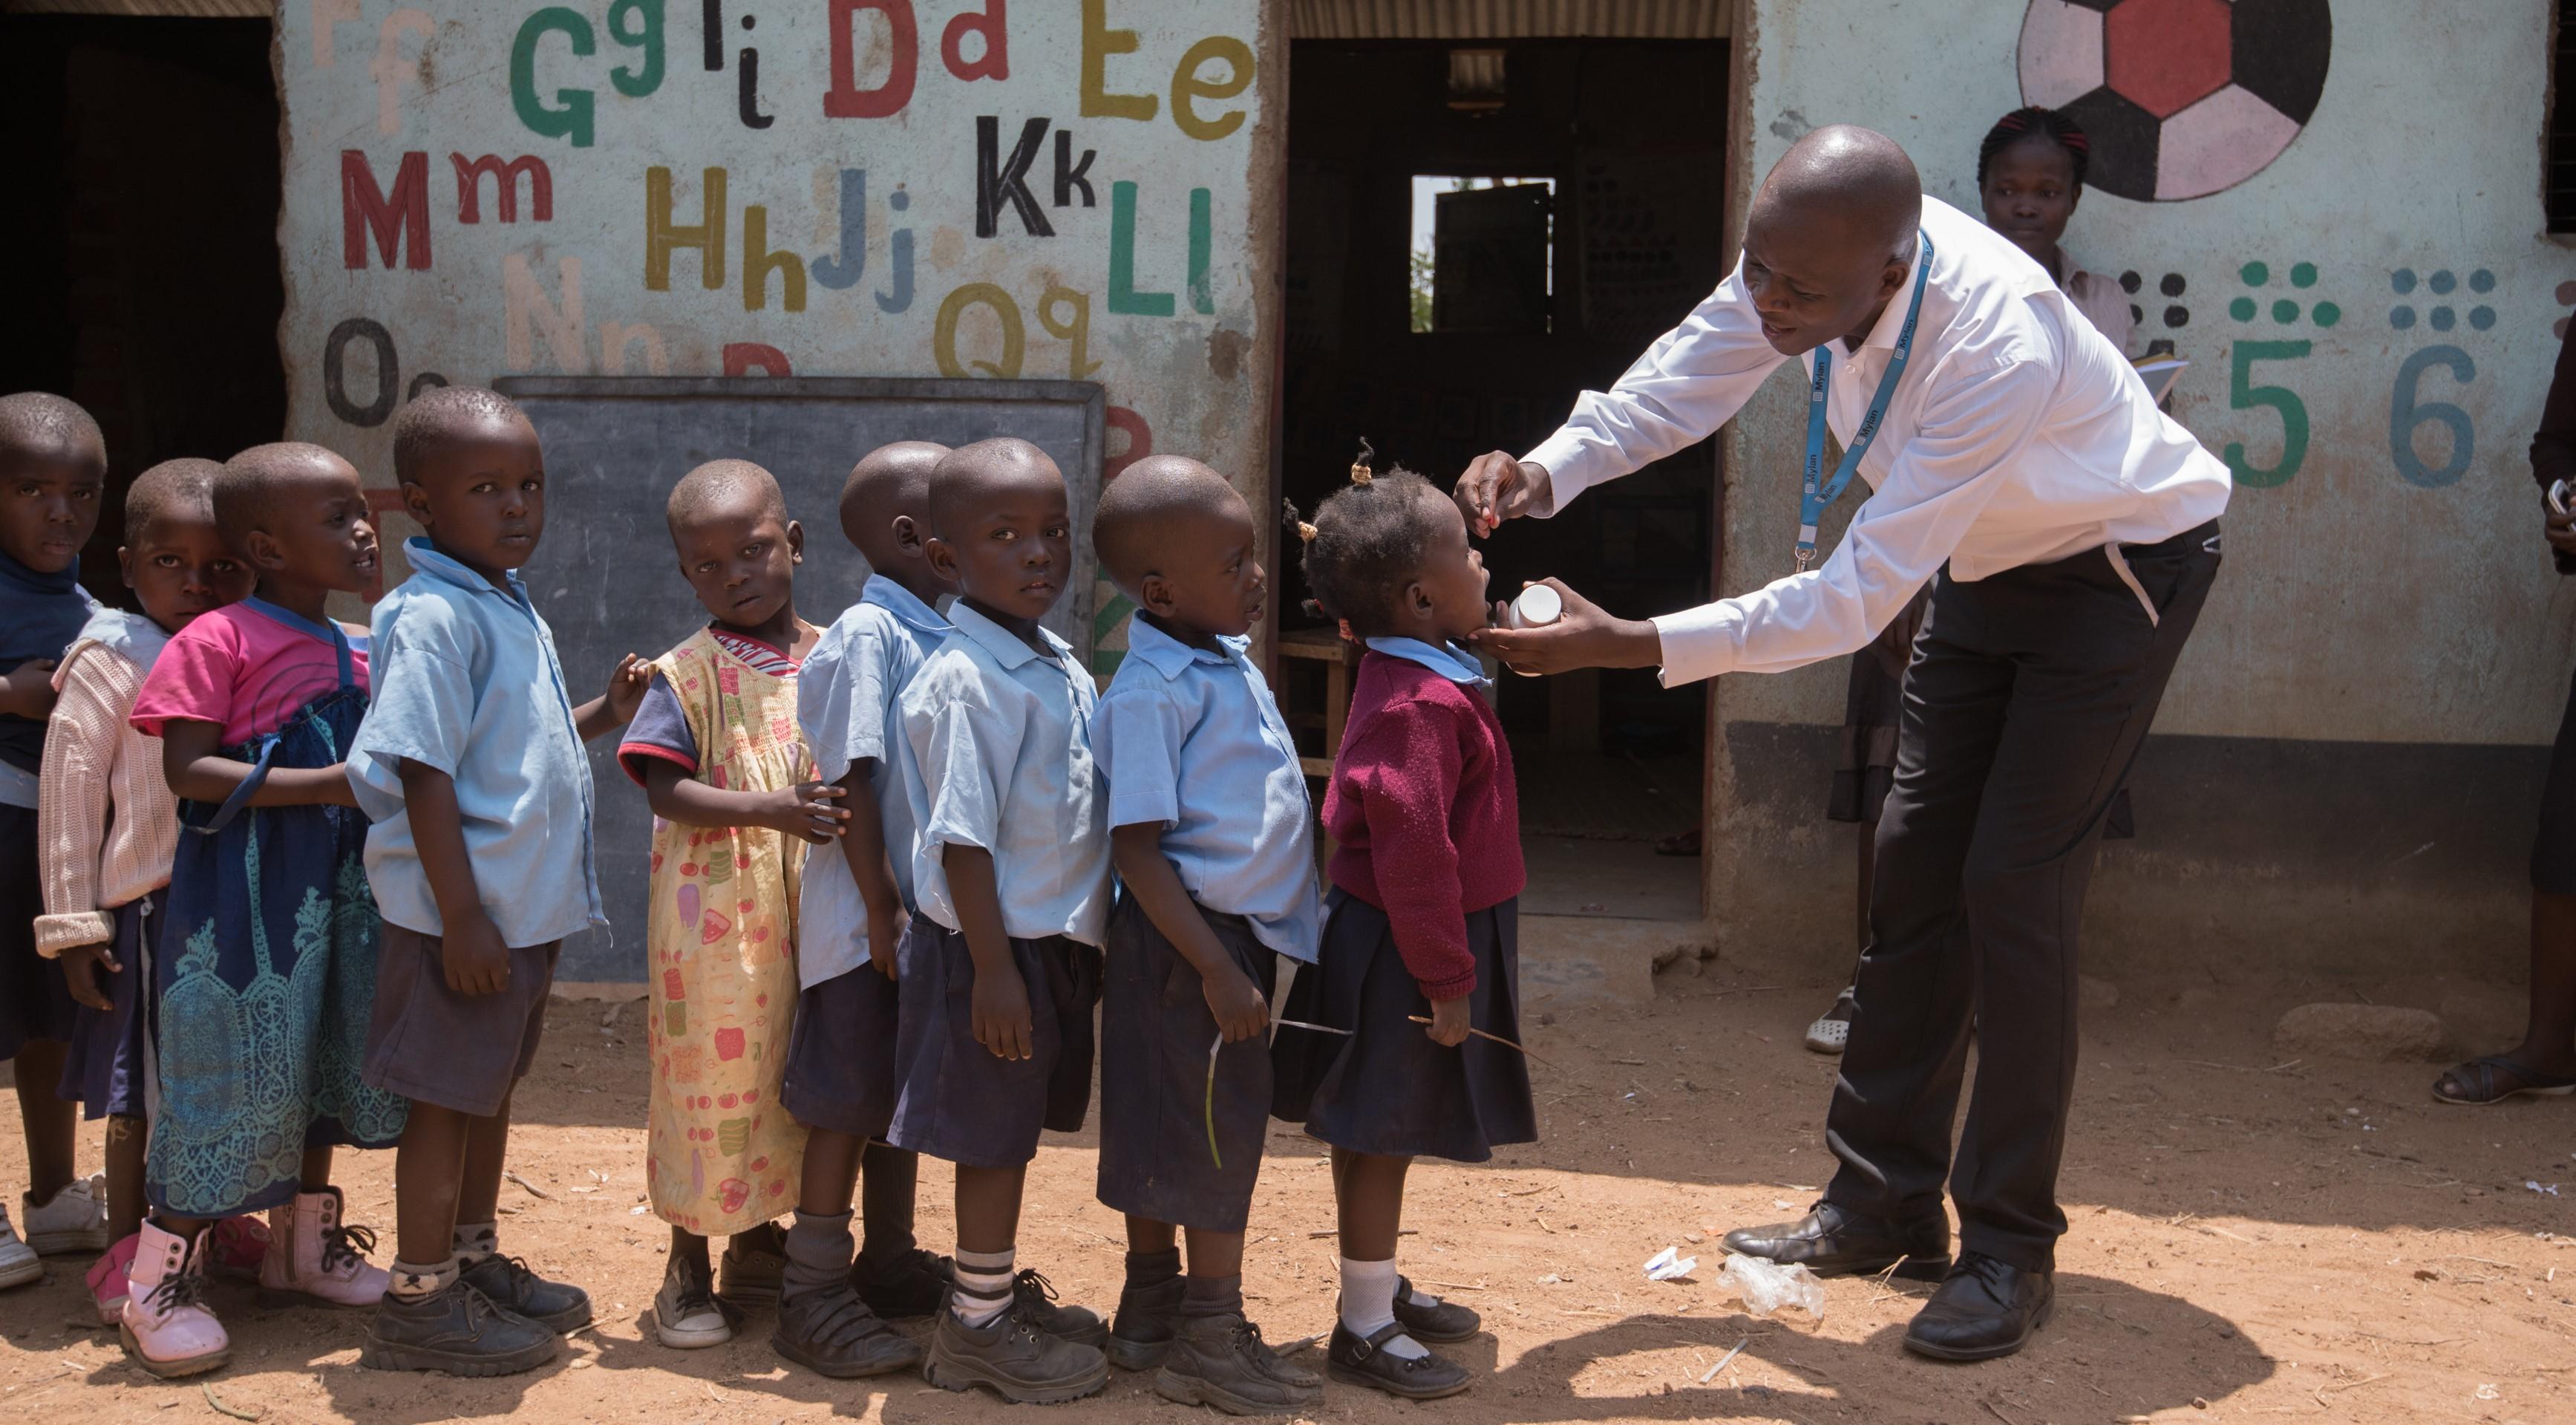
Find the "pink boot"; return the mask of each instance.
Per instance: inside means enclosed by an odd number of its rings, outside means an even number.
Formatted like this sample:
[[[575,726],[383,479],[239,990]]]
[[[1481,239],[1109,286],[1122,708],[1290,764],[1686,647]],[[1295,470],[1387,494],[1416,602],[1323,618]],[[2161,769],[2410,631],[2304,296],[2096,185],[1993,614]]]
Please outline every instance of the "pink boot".
[[[100,1324],[114,1327],[122,1322],[125,1304],[130,1295],[129,1274],[140,1240],[139,1235],[124,1238],[111,1246],[86,1273],[85,1280],[92,1295]]]
[[[120,1322],[120,1335],[126,1351],[149,1373],[167,1379],[217,1370],[229,1360],[229,1339],[223,1325],[203,1303],[204,1232],[191,1242],[145,1222],[135,1239],[135,1252],[127,1271],[129,1293]]]
[[[257,1216],[242,1215],[223,1219],[214,1225],[208,1249],[208,1272],[212,1276],[255,1281],[271,1244],[269,1229]]]
[[[362,1226],[344,1226],[341,1220],[343,1196],[335,1186],[300,1194],[291,1203],[271,1210],[271,1245],[259,1264],[260,1299],[263,1305],[291,1305],[308,1302],[347,1307],[372,1307],[379,1303],[389,1285],[389,1273],[368,1263],[363,1254],[375,1246],[374,1232]]]

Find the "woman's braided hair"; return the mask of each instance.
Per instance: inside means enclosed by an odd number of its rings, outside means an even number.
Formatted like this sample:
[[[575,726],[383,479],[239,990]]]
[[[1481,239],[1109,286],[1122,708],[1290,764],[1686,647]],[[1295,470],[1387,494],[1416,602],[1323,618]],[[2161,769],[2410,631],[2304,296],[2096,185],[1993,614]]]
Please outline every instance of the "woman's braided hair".
[[[2053,142],[2070,156],[2074,183],[2079,189],[2085,180],[2089,164],[2089,139],[2081,126],[2056,109],[2029,105],[2006,114],[1989,130],[1980,145],[1976,173],[1978,185],[1983,186],[1993,157],[2011,144],[2035,135]]]
[[[1303,540],[1302,569],[1317,613],[1343,622],[1353,637],[1375,636],[1391,625],[1396,600],[1422,567],[1433,529],[1424,516],[1441,494],[1426,478],[1398,467],[1379,475],[1371,469],[1374,451],[1364,439],[1348,485],[1322,500],[1311,523],[1301,519],[1293,503],[1285,503],[1285,523]]]

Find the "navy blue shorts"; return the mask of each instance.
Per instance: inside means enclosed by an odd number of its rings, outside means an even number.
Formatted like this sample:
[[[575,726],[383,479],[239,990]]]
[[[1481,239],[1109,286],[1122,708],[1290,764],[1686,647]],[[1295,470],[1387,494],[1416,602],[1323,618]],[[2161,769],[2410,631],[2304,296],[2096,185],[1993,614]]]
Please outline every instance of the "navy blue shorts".
[[[1516,1050],[1471,1036],[1457,1047],[1442,1047],[1407,1016],[1430,1014],[1429,1005],[1396,949],[1385,912],[1337,888],[1329,894],[1318,965],[1299,967],[1281,1017],[1356,1031],[1348,1037],[1280,1026],[1274,1036],[1275,1117],[1305,1124],[1308,1134],[1334,1147],[1374,1155],[1439,1157],[1468,1162],[1488,1161],[1495,1146],[1536,1141],[1535,1112],[1525,1057]],[[1516,898],[1464,916],[1478,981],[1469,997],[1471,1026],[1518,1043]]]
[[[1213,1102],[1209,1095],[1210,1049],[1219,1036],[1197,972],[1130,897],[1121,900],[1110,918],[1102,1006],[1100,1144],[1096,1194],[1103,1204],[1122,1213],[1211,1232],[1243,1232],[1266,1138],[1274,1074],[1265,1036],[1226,1045],[1214,1060]],[[1275,979],[1278,955],[1260,942],[1242,917],[1201,912],[1230,957],[1269,999]]]
[[[899,1085],[892,1121],[884,1142],[968,1167],[1020,1167],[1033,1159],[1041,1130],[1078,1132],[1087,1117],[1095,1043],[1094,1012],[1100,995],[1101,951],[1060,936],[1008,942],[1026,988],[1032,1019],[1034,1057],[1015,1061],[1000,1059],[975,1040],[972,1023],[973,962],[963,935],[916,915],[899,951],[900,1003],[896,1058]]]
[[[894,1115],[899,1083],[896,1075],[900,986],[864,960],[859,966],[803,990],[799,996],[780,1101],[793,1118],[809,1127],[865,1139],[884,1140]]]
[[[141,1118],[147,1114],[149,990],[154,981],[152,966],[168,896],[166,887],[115,909],[111,951],[121,971],[97,976],[113,1005],[107,1012],[77,1005],[75,1028],[59,1089],[61,1098],[82,1103],[84,1119],[95,1120],[110,1116]]]
[[[498,1112],[532,1066],[539,1047],[561,941],[509,949],[509,981],[500,992],[466,996],[450,989],[445,979],[442,939],[386,922],[381,929],[376,990],[361,1075],[366,1085],[469,1116],[488,1117]]]
[[[37,811],[0,804],[0,1058],[13,1058],[32,1041],[68,1041],[74,1036],[77,1007],[59,965],[37,954],[33,921],[44,913],[37,846]]]

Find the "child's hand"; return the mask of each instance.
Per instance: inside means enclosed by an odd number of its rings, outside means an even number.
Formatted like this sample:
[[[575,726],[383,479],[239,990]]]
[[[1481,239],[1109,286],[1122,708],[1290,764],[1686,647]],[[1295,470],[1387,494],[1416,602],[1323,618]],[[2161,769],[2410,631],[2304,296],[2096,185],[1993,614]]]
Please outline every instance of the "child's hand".
[[[1432,1022],[1426,1029],[1427,1035],[1436,1043],[1450,1048],[1462,1044],[1469,1034],[1470,1018],[1468,996],[1462,995],[1448,999],[1431,1001]]]
[[[909,915],[899,907],[886,916],[872,910],[868,911],[870,965],[891,982],[898,978],[897,962],[899,946],[909,924]]]
[[[970,1002],[971,1022],[976,1040],[996,1056],[1008,1060],[1027,1060],[1034,1055],[1033,1021],[1025,984],[1016,967],[1005,965],[991,972],[977,972],[974,978]]]
[[[115,958],[109,945],[95,943],[65,948],[59,960],[71,994],[77,1003],[101,1012],[110,1012],[114,1007],[109,995],[99,987],[96,976],[100,967],[110,974],[121,973],[121,965]]]
[[[835,804],[847,794],[842,787],[817,780],[801,782],[790,788],[767,794],[759,824],[817,845],[828,844],[843,834],[850,812]]]
[[[0,678],[0,709],[33,720],[48,718],[56,699],[52,678],[58,660],[40,657],[21,663]]]
[[[1266,1034],[1269,1025],[1269,1007],[1252,980],[1238,969],[1228,966],[1223,974],[1202,977],[1203,995],[1226,1043],[1234,1043]]]
[[[495,994],[507,988],[510,977],[509,953],[491,919],[478,909],[464,916],[443,916],[442,959],[445,981],[451,990],[466,995]]]
[[[622,658],[610,676],[603,698],[608,714],[618,726],[632,722],[651,683],[652,669],[649,663],[631,652]]]

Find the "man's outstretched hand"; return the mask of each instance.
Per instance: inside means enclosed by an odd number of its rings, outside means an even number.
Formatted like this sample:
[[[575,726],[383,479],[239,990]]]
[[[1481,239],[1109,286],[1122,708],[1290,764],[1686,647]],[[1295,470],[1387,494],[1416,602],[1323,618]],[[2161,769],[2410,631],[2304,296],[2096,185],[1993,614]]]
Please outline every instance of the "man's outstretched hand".
[[[1487,537],[1504,521],[1553,508],[1550,476],[1545,467],[1497,450],[1477,458],[1457,480],[1453,496],[1473,535]]]
[[[1660,666],[1663,660],[1659,631],[1650,621],[1617,619],[1579,595],[1555,578],[1542,581],[1563,599],[1564,613],[1555,623],[1528,629],[1488,628],[1469,634],[1469,641],[1475,648],[1492,652],[1515,671],[1544,675],[1584,668],[1623,668]]]

